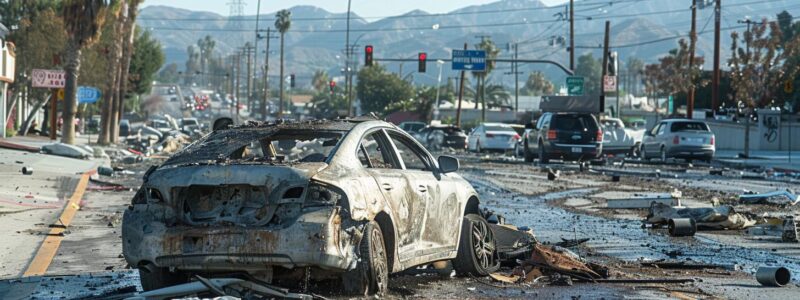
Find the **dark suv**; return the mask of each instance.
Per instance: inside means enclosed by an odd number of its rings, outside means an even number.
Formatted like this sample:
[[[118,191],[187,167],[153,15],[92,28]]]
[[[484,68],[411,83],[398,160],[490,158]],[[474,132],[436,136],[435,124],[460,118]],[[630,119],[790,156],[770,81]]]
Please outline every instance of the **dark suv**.
[[[535,157],[539,158],[540,163],[546,163],[551,159],[559,159],[576,161],[583,161],[598,158],[602,152],[602,131],[597,120],[593,115],[586,113],[544,113],[537,121],[526,126],[528,130],[523,139],[525,162],[532,162]]]

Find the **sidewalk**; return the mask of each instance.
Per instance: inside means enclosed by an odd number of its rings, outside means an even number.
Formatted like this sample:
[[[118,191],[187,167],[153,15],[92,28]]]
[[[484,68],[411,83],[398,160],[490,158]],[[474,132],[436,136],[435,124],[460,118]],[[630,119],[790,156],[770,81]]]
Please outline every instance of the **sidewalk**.
[[[778,169],[786,169],[800,172],[800,148],[796,151],[793,151],[790,158],[788,151],[750,151],[750,158],[744,159],[737,156],[744,151],[728,150],[718,150],[715,155],[715,160],[724,164],[741,167],[758,167]]]

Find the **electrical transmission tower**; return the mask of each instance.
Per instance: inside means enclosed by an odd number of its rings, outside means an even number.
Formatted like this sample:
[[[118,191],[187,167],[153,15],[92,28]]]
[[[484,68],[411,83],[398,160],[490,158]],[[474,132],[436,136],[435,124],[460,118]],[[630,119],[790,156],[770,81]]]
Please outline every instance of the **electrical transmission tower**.
[[[230,10],[226,26],[229,29],[242,29],[244,26],[243,22],[244,10],[245,5],[244,0],[230,0],[227,4]]]

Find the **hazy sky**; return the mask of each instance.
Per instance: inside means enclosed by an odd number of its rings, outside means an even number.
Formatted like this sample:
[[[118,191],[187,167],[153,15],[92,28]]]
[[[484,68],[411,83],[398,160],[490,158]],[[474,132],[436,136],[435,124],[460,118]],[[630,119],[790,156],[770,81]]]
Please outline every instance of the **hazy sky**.
[[[445,13],[466,6],[495,2],[499,0],[367,0],[352,0],[352,11],[361,16],[368,17],[388,16],[402,14],[415,9],[420,9],[432,13]],[[298,5],[313,5],[332,12],[347,12],[347,0],[261,0],[261,13],[270,13],[285,8]],[[143,6],[158,5],[165,5],[193,10],[198,10],[215,12],[224,16],[228,16],[229,10],[227,4],[231,0],[146,0]],[[254,15],[256,12],[258,0],[244,0],[245,5],[245,15]],[[564,3],[569,0],[541,0],[548,5],[554,5]]]

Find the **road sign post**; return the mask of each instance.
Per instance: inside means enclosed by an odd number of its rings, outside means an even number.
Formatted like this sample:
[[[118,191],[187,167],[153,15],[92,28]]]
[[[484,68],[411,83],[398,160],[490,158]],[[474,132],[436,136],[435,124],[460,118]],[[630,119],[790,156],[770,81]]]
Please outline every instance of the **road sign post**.
[[[94,87],[80,86],[77,93],[78,103],[95,103],[99,98],[101,94],[100,90]]]
[[[614,92],[616,89],[616,76],[609,75],[605,75],[603,81],[603,87],[604,92]]]
[[[452,50],[452,70],[461,71],[486,71],[486,50]]]
[[[566,78],[566,82],[568,90],[568,95],[573,96],[584,96],[584,77],[578,76],[571,76]]]
[[[49,136],[51,140],[56,140],[57,120],[57,104],[58,98],[63,98],[63,90],[59,96],[59,89],[64,89],[65,83],[65,72],[61,70],[32,69],[31,74],[32,88],[47,88],[53,90],[50,99],[50,120]]]

